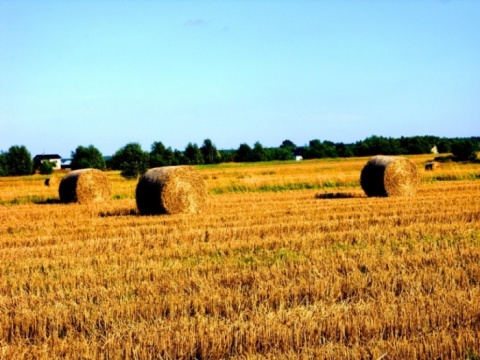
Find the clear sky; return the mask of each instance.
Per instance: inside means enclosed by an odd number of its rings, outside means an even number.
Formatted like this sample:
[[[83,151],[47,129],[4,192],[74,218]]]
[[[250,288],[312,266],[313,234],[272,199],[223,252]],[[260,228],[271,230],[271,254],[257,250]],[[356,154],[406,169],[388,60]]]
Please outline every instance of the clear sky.
[[[426,135],[464,137],[480,135],[480,1],[474,0],[294,0],[197,0],[117,0],[0,0],[0,150],[6,151],[11,145],[25,145],[32,154],[57,153],[66,158],[78,146],[94,145],[105,155],[110,155],[130,142],[138,142],[147,151],[155,140],[182,151],[189,142],[200,144],[209,137],[219,149],[237,149],[242,142],[251,145],[258,140],[264,147],[279,146],[285,138],[303,146],[313,139],[350,143],[375,135],[391,137]]]

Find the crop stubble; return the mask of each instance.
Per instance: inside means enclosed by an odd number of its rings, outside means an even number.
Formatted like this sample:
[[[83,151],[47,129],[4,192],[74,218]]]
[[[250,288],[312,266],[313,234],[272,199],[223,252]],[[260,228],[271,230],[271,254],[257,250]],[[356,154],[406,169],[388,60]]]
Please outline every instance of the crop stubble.
[[[380,198],[316,199],[317,190],[271,192],[225,193],[213,196],[203,214],[160,216],[136,216],[134,199],[115,200],[101,207],[57,204],[25,204],[0,206],[0,353],[7,358],[100,358],[228,358],[262,357],[335,359],[462,358],[480,351],[480,232],[479,181],[423,182],[414,198]],[[291,167],[277,165],[257,174],[278,182],[284,182]],[[210,188],[221,185],[221,169],[201,169]],[[114,191],[120,192],[127,183],[114,181]],[[42,183],[38,191],[50,191]],[[361,191],[357,185],[347,191]]]

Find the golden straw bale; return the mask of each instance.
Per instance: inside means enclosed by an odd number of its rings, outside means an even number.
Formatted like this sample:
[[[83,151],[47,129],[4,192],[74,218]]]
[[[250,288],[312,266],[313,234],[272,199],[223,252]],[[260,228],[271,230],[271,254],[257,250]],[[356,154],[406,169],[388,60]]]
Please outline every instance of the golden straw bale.
[[[58,186],[58,185],[60,181],[58,177],[51,177],[46,179],[45,180],[44,185],[47,186],[51,187]]]
[[[136,201],[139,212],[144,215],[159,214],[192,213],[200,212],[204,208],[207,198],[207,193],[205,183],[198,173],[193,167],[187,166],[168,166],[149,169],[140,179],[136,188]]]
[[[59,187],[59,192],[60,200],[65,203],[75,202],[82,203],[89,203],[109,200],[111,196],[111,185],[107,176],[101,171],[97,169],[82,169],[72,171],[65,176],[61,181]]]
[[[434,161],[429,161],[431,162],[426,163],[425,168],[426,171],[434,171],[439,169],[443,166],[438,162]]]
[[[362,170],[360,180],[361,185],[367,196],[410,196],[415,194],[420,181],[420,176],[417,165],[410,160],[400,157],[384,156],[378,155],[369,160]]]

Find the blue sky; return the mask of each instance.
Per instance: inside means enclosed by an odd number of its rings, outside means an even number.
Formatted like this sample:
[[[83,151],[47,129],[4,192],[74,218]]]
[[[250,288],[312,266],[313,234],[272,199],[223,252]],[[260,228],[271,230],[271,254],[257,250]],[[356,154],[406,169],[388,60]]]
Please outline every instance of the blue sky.
[[[182,151],[189,142],[200,144],[208,137],[220,149],[238,148],[240,144],[260,141],[265,147],[279,146],[286,138],[301,146],[313,139],[350,143],[375,135],[394,137],[420,135],[463,137],[480,135],[480,1],[472,0],[359,0],[303,1],[229,0],[225,1],[81,0],[0,0],[0,150],[6,151],[11,145],[25,145],[33,155],[40,153],[57,153],[66,158],[79,145],[94,145],[105,155],[110,155],[128,143],[137,141],[147,151],[155,140]]]

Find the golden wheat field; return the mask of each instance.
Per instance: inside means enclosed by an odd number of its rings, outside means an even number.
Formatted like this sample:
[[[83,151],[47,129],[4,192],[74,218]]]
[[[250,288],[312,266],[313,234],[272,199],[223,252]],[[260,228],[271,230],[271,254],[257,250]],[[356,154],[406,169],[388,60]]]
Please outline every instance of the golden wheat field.
[[[117,172],[108,172],[114,192],[110,201],[93,205],[59,204],[57,188],[44,186],[45,176],[0,178],[0,359],[436,359],[480,359],[480,165],[447,163],[439,171],[424,171],[427,156],[409,157],[418,165],[422,180],[415,197],[366,198],[359,185],[359,174],[368,158],[361,158],[263,164],[225,164],[197,168],[207,186],[209,197],[206,209],[200,214],[139,216],[134,199],[136,181],[123,180]]]

